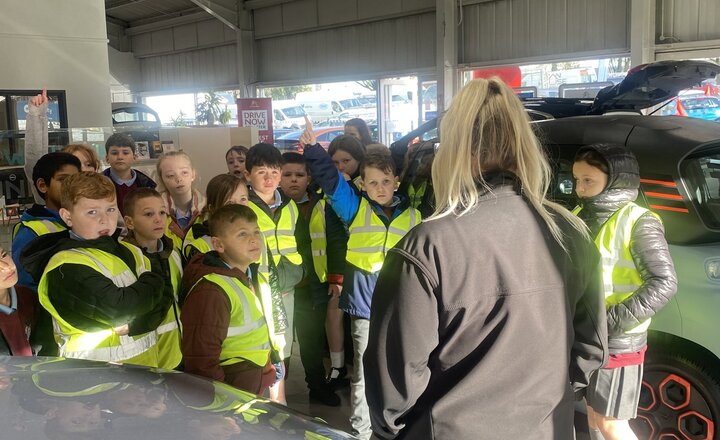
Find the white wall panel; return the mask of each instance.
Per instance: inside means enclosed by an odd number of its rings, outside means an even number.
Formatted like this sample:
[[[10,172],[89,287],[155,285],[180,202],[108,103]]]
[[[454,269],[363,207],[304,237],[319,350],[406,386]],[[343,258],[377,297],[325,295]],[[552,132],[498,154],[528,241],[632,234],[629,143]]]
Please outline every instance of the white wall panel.
[[[628,25],[629,21],[629,0],[500,0],[466,5],[463,10],[463,19],[460,30],[460,63],[479,63],[556,55],[566,57],[576,53],[596,51],[626,51],[629,47]]]
[[[8,89],[38,90],[42,87],[66,91],[68,115],[68,122],[71,127],[102,127],[111,125],[110,98],[110,80],[105,12],[103,3],[95,0],[76,0],[69,2],[48,2],[44,0],[25,0],[21,1],[3,1],[0,10],[0,71],[1,87]]]
[[[435,68],[435,13],[427,13],[408,16],[391,20],[379,21],[312,32],[256,40],[258,75],[258,81],[263,82],[288,81],[310,78],[315,79],[354,75],[359,76],[371,75],[377,73]]]

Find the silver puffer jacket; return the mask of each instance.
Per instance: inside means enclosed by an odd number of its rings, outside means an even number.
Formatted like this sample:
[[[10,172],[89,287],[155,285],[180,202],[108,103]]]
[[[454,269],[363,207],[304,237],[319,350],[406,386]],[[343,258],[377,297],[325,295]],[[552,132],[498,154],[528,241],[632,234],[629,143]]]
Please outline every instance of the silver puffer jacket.
[[[649,211],[639,219],[633,228],[630,249],[635,265],[643,281],[642,286],[630,297],[621,303],[608,307],[607,318],[610,354],[638,352],[647,342],[647,333],[625,335],[625,331],[633,328],[654,315],[668,303],[677,290],[677,278],[665,236],[663,224]],[[632,153],[620,146],[603,144],[584,147],[578,151],[578,155],[589,149],[595,150],[604,157],[609,166],[609,177],[607,186],[600,195],[580,200],[582,209],[579,214],[588,226],[593,237],[597,235],[602,226],[616,211],[637,198],[640,181],[638,164]]]

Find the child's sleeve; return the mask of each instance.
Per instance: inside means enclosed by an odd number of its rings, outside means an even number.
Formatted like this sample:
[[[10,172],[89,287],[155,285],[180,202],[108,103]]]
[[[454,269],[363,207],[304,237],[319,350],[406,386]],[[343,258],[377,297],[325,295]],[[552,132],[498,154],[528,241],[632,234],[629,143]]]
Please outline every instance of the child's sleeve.
[[[221,381],[225,378],[223,369],[220,365],[220,355],[223,342],[226,338],[230,320],[230,304],[224,293],[213,287],[209,282],[201,281],[188,295],[182,307],[180,318],[183,330],[181,347],[183,355],[185,372],[199,375]]]
[[[25,248],[37,235],[28,227],[21,225],[12,241],[11,251],[13,260],[16,266],[18,274],[18,284],[22,286],[27,286],[36,290],[37,282],[33,280],[32,276],[25,270],[21,262],[21,253]]]
[[[64,264],[47,273],[49,299],[59,314],[71,324],[85,330],[99,330],[126,324],[138,315],[148,312],[158,305],[163,299],[164,279],[151,271],[141,274],[136,282],[126,287],[118,287],[108,278],[90,267],[79,264]]]
[[[337,169],[328,154],[322,146],[317,144],[312,146],[307,146],[304,151],[304,156],[311,170],[311,174],[313,178],[321,187],[331,200],[334,209],[345,224],[350,224],[358,211],[361,196],[347,183],[342,175]]]

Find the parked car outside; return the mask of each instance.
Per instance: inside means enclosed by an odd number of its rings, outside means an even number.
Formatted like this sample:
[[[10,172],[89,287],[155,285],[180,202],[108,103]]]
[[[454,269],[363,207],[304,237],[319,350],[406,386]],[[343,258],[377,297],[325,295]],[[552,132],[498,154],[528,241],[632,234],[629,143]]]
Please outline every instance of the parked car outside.
[[[659,115],[673,115],[704,119],[706,120],[720,122],[720,99],[716,96],[707,96],[703,94],[689,94],[687,95],[681,95],[663,106],[658,112]]]
[[[0,357],[0,422],[3,440],[54,439],[81,440],[87,439],[228,440],[232,438],[253,439],[289,439],[338,440],[355,438],[348,434],[330,427],[320,420],[311,418],[263,398],[208,379],[179,372],[74,359],[10,357]]]
[[[148,106],[144,104],[132,102],[114,102],[112,105],[112,117],[113,127],[115,131],[129,134],[136,142],[141,141],[151,142],[159,140],[159,130],[161,126],[160,118],[157,112]]]
[[[299,139],[305,129],[290,132],[275,139],[275,146],[282,151],[299,151]],[[336,137],[344,134],[344,126],[336,126],[334,127],[326,127],[316,128],[313,130],[319,144],[327,150],[331,141]]]
[[[554,171],[549,197],[571,209],[577,204],[571,165],[576,152],[582,146],[594,143],[614,143],[624,145],[636,155],[640,166],[641,189],[637,202],[661,216],[678,276],[678,292],[668,305],[655,316],[650,327],[642,393],[637,418],[631,423],[639,439],[679,438],[686,439],[716,439],[720,418],[720,341],[716,322],[720,307],[720,125],[706,120],[672,116],[645,116],[638,112],[673,98],[682,90],[720,73],[720,67],[711,63],[695,61],[656,62],[633,70],[626,80],[609,90],[593,102],[583,103],[572,99],[564,103],[556,99],[531,108],[558,118],[531,122],[546,150]],[[431,213],[435,207],[429,170],[436,150],[442,147],[436,137],[413,146],[400,189],[408,193],[424,215]],[[395,158],[408,149],[408,138],[391,146]],[[584,116],[562,117],[575,111]],[[413,139],[426,133],[414,132]],[[624,114],[612,111],[623,110]]]

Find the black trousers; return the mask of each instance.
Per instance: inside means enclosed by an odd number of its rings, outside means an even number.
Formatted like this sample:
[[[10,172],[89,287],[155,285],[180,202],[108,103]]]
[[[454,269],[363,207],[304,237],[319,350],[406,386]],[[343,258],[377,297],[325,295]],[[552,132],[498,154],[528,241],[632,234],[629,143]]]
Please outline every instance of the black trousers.
[[[295,301],[294,318],[296,334],[300,352],[300,356],[305,372],[305,378],[308,388],[317,389],[324,386],[326,373],[323,361],[327,351],[327,341],[325,329],[325,324],[327,304],[314,304],[312,288],[295,288]]]

